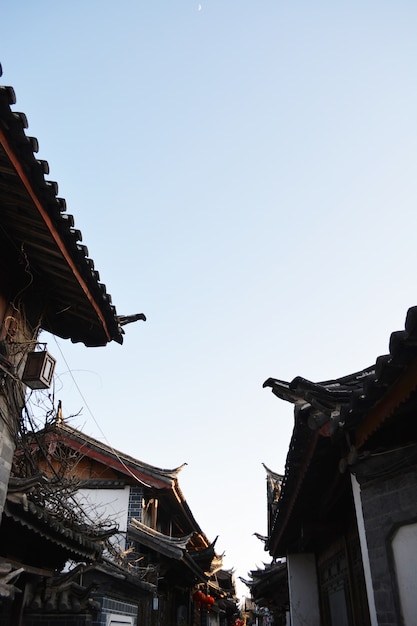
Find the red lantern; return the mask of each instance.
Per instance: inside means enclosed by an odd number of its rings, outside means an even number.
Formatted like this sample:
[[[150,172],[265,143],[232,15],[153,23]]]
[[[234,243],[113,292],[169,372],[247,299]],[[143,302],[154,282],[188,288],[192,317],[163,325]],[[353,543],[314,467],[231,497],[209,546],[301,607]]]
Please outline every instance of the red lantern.
[[[213,605],[215,601],[214,597],[207,595],[206,597],[205,595],[205,600],[207,612],[209,612]]]
[[[193,599],[195,602],[198,608],[200,608],[203,601],[204,595],[201,591],[197,590],[193,593]]]

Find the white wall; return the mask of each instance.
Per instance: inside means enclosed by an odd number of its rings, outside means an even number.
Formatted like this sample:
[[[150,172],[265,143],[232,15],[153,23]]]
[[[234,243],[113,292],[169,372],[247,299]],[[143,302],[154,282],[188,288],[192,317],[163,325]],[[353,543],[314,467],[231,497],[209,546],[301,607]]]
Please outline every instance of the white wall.
[[[130,487],[126,487],[117,489],[80,489],[77,495],[77,500],[89,514],[90,518],[94,521],[98,519],[106,520],[110,519],[112,523],[117,524],[120,532],[125,532],[127,528],[129,497]],[[121,543],[121,548],[124,549],[125,545],[124,541],[125,535],[115,540]]]
[[[401,526],[395,534],[392,541],[392,545],[400,602],[405,626],[415,626],[417,623],[417,564],[416,560],[417,552],[417,523]]]
[[[314,554],[306,554],[295,554],[287,555],[288,578],[290,601],[291,626],[321,626],[320,616],[318,586],[316,566],[315,558]]]

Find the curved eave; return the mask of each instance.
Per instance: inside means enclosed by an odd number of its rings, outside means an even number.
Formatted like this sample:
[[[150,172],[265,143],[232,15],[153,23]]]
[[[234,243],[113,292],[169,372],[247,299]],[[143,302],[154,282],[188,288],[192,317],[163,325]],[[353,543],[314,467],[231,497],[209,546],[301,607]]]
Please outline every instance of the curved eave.
[[[314,410],[317,402],[329,412],[339,405],[341,425],[337,433],[349,432],[356,449],[360,450],[383,430],[404,406],[408,406],[410,413],[414,414],[414,404],[417,391],[417,307],[410,307],[407,312],[404,330],[391,333],[389,343],[389,354],[378,356],[375,365],[341,378],[317,383],[298,377],[289,383],[271,378],[262,385],[270,388],[277,397],[295,404],[295,424],[288,452],[281,494],[266,547],[272,556],[284,556],[290,544],[298,538],[297,533],[300,527],[297,521],[304,519],[308,510],[313,507],[312,494],[323,490],[324,477],[330,482],[332,476],[341,483],[339,464],[342,454],[346,453],[343,437],[334,438],[320,437],[320,430],[310,430],[305,416],[300,420],[300,407]]]
[[[22,284],[21,298],[30,300],[32,307],[30,314],[37,317],[31,322],[38,323],[41,319],[41,327],[55,335],[91,346],[102,346],[113,340],[122,343],[123,333],[106,287],[99,280],[99,276],[85,246],[81,245],[81,232],[73,228],[74,221],[71,215],[66,215],[65,201],[58,197],[57,183],[45,180],[45,174],[49,170],[47,162],[37,160],[34,154],[37,150],[37,140],[26,135],[27,120],[23,114],[13,112],[9,106],[16,102],[12,87],[0,87],[0,227],[4,238],[25,268],[20,277]]]
[[[149,474],[138,466],[125,462],[123,458],[119,457],[117,451],[113,450],[111,455],[107,450],[91,445],[91,442],[63,435],[58,437],[64,444],[73,450],[93,460],[126,476],[130,479],[134,479],[146,487],[151,487],[158,490],[164,489],[168,490],[172,487],[162,477],[158,478]],[[52,441],[57,436],[52,434],[48,436]]]
[[[153,529],[137,520],[132,519],[128,529],[129,534],[135,540],[159,553],[176,560],[182,560],[186,552],[186,546],[190,541],[192,534],[182,537],[170,537]]]
[[[47,434],[47,437],[53,439],[56,437],[68,446],[93,459],[110,467],[121,473],[133,478],[137,478],[140,482],[146,486],[158,489],[173,490],[176,483],[176,477],[183,467],[172,469],[164,469],[145,463],[126,454],[94,438],[83,433],[77,429],[63,422],[56,425],[56,427]]]
[[[275,472],[268,467],[263,463],[262,464],[267,474],[268,478],[275,482],[282,482],[284,475]]]
[[[68,553],[71,558],[92,560],[98,558],[102,553],[103,548],[101,542],[93,541],[81,533],[66,527],[51,516],[48,512],[37,507],[33,503],[29,503],[27,510],[22,506],[8,499],[4,509],[4,515],[32,533],[45,539]]]

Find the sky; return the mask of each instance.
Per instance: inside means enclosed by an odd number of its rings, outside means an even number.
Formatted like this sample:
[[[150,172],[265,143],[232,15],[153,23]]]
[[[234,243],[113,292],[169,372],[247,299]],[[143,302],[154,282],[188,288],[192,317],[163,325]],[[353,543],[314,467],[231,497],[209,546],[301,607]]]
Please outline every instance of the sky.
[[[283,474],[293,423],[293,409],[261,386],[269,376],[289,381],[298,374],[316,382],[362,370],[388,351],[389,333],[403,329],[408,307],[416,305],[417,230],[417,4],[410,0],[293,0],[87,0],[67,2],[6,0],[0,10],[0,59],[3,69],[1,84],[14,86],[17,102],[13,109],[25,112],[30,126],[26,132],[40,141],[38,157],[49,162],[48,180],[56,181],[119,315],[144,312],[148,320],[125,326],[124,343],[94,349],[42,334],[57,362],[52,400],[61,400],[68,423],[138,459],[166,469],[187,463],[178,480],[198,524],[224,557],[224,568],[234,569],[240,596],[250,593],[238,578],[272,560],[255,534],[267,535],[266,467]]]

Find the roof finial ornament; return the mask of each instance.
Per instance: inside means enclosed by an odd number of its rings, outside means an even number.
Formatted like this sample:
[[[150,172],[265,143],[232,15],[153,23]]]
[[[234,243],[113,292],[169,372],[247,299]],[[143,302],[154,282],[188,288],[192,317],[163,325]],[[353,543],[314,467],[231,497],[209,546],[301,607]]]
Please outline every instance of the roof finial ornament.
[[[64,422],[64,420],[62,408],[62,401],[60,400],[59,399],[58,404],[56,419],[56,424],[57,426],[61,426]]]
[[[139,314],[127,315],[123,315],[117,316],[117,320],[120,326],[123,326],[129,323],[131,323],[139,320],[146,321],[146,316],[142,313],[137,313]]]

